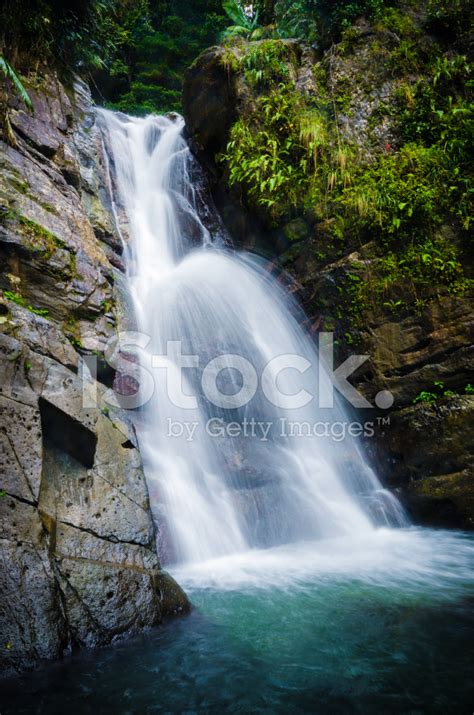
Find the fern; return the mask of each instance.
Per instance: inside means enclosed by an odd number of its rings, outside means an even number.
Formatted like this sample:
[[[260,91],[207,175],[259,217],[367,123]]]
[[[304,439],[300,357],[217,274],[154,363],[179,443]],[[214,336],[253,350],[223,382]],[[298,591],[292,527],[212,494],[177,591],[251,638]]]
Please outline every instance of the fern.
[[[9,63],[0,55],[0,70],[8,80],[10,80],[16,89],[19,96],[26,106],[30,111],[34,111],[33,105],[29,96],[26,90],[18,76]]]

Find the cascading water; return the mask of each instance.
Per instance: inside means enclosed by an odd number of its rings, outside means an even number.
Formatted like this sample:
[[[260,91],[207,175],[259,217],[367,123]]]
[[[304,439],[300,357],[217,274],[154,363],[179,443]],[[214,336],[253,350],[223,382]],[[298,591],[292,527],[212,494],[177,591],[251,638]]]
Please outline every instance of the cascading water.
[[[118,193],[128,221],[129,240],[126,247],[126,263],[138,330],[150,338],[141,359],[142,368],[153,373],[155,388],[144,409],[145,414],[138,431],[153,507],[164,510],[159,519],[171,536],[172,561],[199,562],[260,547],[333,536],[368,534],[380,525],[400,525],[406,523],[403,511],[395,498],[383,489],[363,457],[355,440],[347,434],[338,442],[348,419],[340,406],[318,408],[317,392],[331,387],[329,375],[318,365],[317,352],[296,319],[298,307],[254,257],[229,251],[222,240],[210,234],[200,219],[190,170],[193,160],[182,134],[184,123],[180,117],[129,118],[100,109],[100,115],[110,147]],[[313,436],[313,425],[342,426],[328,438]],[[179,369],[180,356],[198,356],[193,365]],[[150,371],[151,355],[162,356],[159,366]],[[178,394],[197,397],[196,404]]]
[[[152,371],[156,389],[142,410],[134,412],[151,498],[162,531],[158,542],[171,538],[173,574],[189,594],[194,607],[189,617],[108,650],[76,655],[63,665],[40,669],[10,686],[2,680],[2,713],[73,712],[319,713],[472,712],[472,635],[473,537],[467,533],[419,528],[376,528],[406,523],[397,501],[383,490],[350,436],[340,441],[281,434],[281,422],[347,424],[341,407],[318,409],[316,398],[304,407],[275,406],[276,400],[304,389],[314,394],[329,387],[327,374],[287,368],[273,384],[279,363],[262,378],[263,368],[276,356],[293,353],[315,364],[315,348],[299,327],[298,308],[254,257],[228,251],[200,194],[197,168],[182,136],[183,120],[160,117],[134,119],[99,111],[111,167],[110,182],[117,222],[123,231],[129,283],[138,330],[150,337],[140,356],[140,383],[145,395]],[[208,362],[218,356],[222,365],[246,365],[231,358],[232,353],[250,361],[264,385],[250,401],[244,393],[241,407],[216,407],[204,389]],[[241,386],[236,369],[222,371],[217,381],[222,393],[237,393]],[[181,341],[182,354],[199,356],[200,367],[177,369],[178,357],[166,344]],[[191,409],[176,406],[181,371],[185,395],[197,394],[199,403]],[[238,428],[252,419],[270,428],[238,435]],[[168,419],[175,425],[192,425],[179,436],[169,436]],[[207,421],[232,429],[222,436],[214,436]],[[151,369],[151,354],[162,355],[161,368]],[[127,354],[131,349],[126,337],[121,349]]]

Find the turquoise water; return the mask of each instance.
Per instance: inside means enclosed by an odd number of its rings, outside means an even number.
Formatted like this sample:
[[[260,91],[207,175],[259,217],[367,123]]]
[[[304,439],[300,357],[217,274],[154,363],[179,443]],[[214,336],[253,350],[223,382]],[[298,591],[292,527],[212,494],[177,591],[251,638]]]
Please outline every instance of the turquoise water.
[[[474,692],[470,681],[474,627],[472,591],[473,538],[467,534],[414,530],[392,532],[381,530],[374,542],[320,542],[246,554],[188,569],[182,567],[176,574],[187,589],[195,608],[192,613],[133,639],[96,652],[82,653],[3,685],[0,713],[152,713],[157,712],[214,713],[472,713]]]

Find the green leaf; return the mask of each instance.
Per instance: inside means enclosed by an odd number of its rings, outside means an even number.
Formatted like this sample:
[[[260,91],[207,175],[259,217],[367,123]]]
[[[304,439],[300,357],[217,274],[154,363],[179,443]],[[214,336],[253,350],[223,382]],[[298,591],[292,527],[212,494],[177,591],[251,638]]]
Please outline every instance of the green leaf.
[[[29,110],[33,112],[34,108],[30,98],[20,79],[11,66],[1,55],[0,57],[0,71],[12,82],[16,89],[20,97]]]
[[[241,28],[245,28],[247,31],[252,29],[252,24],[248,17],[245,14],[240,4],[237,0],[223,0],[222,6],[227,15],[235,24]]]

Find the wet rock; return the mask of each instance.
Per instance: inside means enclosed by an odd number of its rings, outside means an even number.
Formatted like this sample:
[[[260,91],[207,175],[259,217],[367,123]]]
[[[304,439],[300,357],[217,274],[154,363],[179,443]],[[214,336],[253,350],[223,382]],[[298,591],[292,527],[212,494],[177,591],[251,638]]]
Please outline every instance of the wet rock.
[[[112,256],[119,261],[123,246],[113,223],[100,134],[86,86],[78,82],[71,100],[53,74],[31,92],[36,112],[31,115],[18,108],[12,111],[12,124],[19,140],[16,149],[1,143],[0,214],[0,349],[0,559],[0,666],[5,674],[32,667],[40,660],[59,657],[73,646],[96,646],[160,622],[165,615],[185,612],[190,606],[180,587],[161,569],[156,553],[155,532],[136,436],[126,413],[105,403],[107,386],[90,377],[82,355],[95,354],[105,364],[103,351],[118,325],[125,325],[130,308],[123,302],[119,308]]]
[[[224,146],[229,129],[236,117],[235,103],[236,99],[235,79],[232,73],[227,67],[225,61],[225,50],[221,47],[212,47],[199,56],[187,71],[183,88],[183,110],[189,132],[199,146],[211,154],[218,151]]]
[[[379,448],[383,455],[388,455],[390,462],[386,472],[390,483],[402,487],[402,495],[409,510],[417,521],[444,526],[461,526],[465,528],[474,528],[474,444],[471,437],[474,432],[474,395],[446,397],[432,404],[417,404],[397,412],[392,417],[390,427],[385,430]]]

